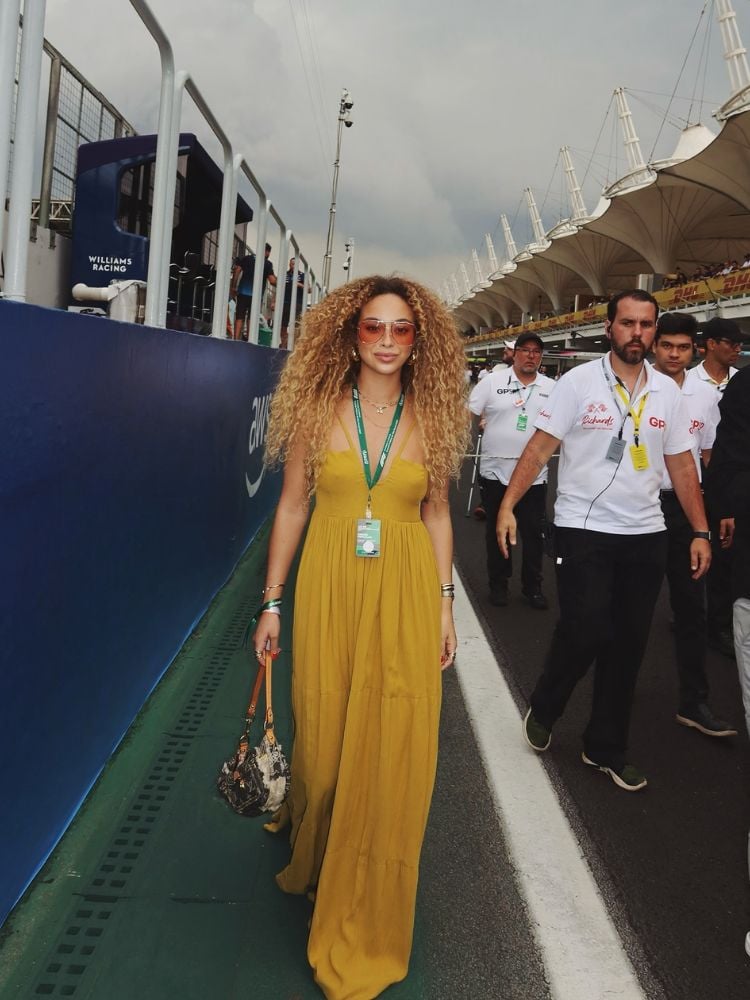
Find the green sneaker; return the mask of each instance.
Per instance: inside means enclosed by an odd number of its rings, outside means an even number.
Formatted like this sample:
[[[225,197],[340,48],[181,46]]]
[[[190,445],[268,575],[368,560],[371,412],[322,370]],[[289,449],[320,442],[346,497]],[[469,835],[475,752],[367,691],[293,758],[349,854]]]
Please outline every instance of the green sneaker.
[[[583,751],[582,758],[584,763],[597,769],[610,776],[614,783],[619,787],[626,791],[633,792],[643,789],[647,786],[647,779],[636,767],[630,764],[625,764],[621,769],[617,770],[611,767],[599,764],[592,760]]]
[[[549,747],[551,742],[551,732],[542,725],[538,721],[533,714],[531,708],[529,708],[523,721],[523,732],[524,738],[529,747],[538,752],[546,751]]]

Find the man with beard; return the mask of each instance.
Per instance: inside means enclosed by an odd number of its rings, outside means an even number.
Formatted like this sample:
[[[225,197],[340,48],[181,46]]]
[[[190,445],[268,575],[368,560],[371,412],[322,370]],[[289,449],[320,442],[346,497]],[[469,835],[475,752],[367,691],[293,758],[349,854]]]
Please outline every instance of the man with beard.
[[[675,493],[691,526],[693,538],[685,552],[694,580],[704,575],[711,561],[708,527],[691,447],[688,421],[676,382],[654,370],[643,360],[655,337],[658,304],[647,291],[635,290],[620,293],[609,301],[605,329],[612,350],[604,357],[572,369],[556,385],[505,492],[497,520],[498,543],[504,555],[516,540],[516,522],[512,511],[559,445],[560,457],[555,515],[555,547],[560,617],[523,725],[524,740],[538,753],[549,748],[552,728],[562,713],[576,685],[595,661],[592,713],[583,737],[583,762],[611,777],[618,787],[632,792],[646,787],[646,777],[626,758],[629,724],[636,680],[648,637],[653,610],[665,572],[667,537],[659,496],[664,472],[668,471]]]

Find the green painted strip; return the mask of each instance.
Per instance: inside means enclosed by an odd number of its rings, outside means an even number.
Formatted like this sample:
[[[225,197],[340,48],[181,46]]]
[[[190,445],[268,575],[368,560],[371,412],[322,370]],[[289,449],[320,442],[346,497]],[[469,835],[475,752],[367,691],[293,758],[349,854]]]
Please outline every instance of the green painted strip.
[[[232,752],[256,666],[240,647],[245,624],[257,605],[262,584],[268,534],[267,528],[252,546],[144,707],[53,855],[4,926],[0,943],[0,997],[74,996],[78,1000],[204,1000],[208,997],[236,1000],[263,995],[285,1000],[304,1000],[322,995],[313,983],[305,952],[310,903],[279,892],[272,876],[285,865],[289,851],[285,833],[276,838],[263,831],[261,821],[235,816],[215,792],[214,781],[220,762]],[[285,750],[292,750],[288,651],[277,662],[274,680],[276,732]],[[392,1000],[426,998],[419,927],[410,978],[383,994]],[[291,579],[283,619],[282,648],[289,650],[291,634]]]

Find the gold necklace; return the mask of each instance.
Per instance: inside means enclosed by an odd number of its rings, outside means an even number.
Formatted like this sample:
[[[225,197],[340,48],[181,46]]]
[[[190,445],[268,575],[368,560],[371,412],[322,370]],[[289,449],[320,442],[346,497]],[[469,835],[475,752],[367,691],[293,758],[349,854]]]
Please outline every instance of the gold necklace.
[[[374,420],[374,419],[365,413],[363,416],[366,422],[371,424],[382,429],[386,429],[390,426],[387,424],[383,425]]]
[[[379,403],[371,400],[358,389],[360,397],[374,407],[378,415],[382,415],[388,407],[395,407],[398,403],[398,399],[393,402],[387,402]]]

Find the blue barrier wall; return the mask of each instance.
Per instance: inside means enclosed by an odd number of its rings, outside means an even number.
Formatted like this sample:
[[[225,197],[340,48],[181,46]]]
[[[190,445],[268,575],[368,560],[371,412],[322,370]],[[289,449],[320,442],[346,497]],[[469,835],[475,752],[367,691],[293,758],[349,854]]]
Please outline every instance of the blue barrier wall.
[[[268,400],[285,354],[269,349],[0,301],[0,814],[0,923],[45,859],[146,698],[274,506],[280,479],[262,471]]]

